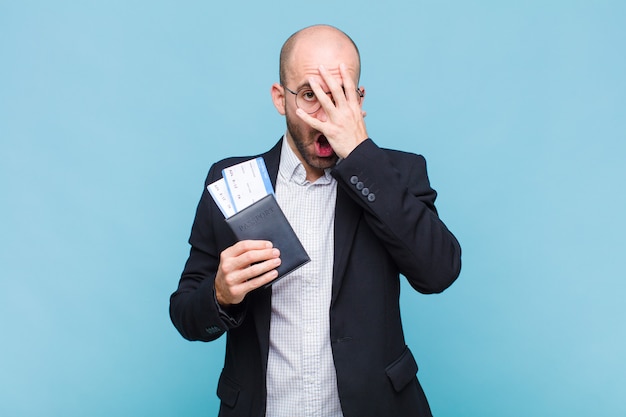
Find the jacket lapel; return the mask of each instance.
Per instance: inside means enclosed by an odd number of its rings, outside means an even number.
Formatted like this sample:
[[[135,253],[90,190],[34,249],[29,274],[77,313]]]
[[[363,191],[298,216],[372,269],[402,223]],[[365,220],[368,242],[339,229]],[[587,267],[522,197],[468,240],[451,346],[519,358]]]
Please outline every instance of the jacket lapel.
[[[350,197],[340,184],[338,184],[335,212],[334,237],[334,254],[333,277],[331,305],[335,302],[341,286],[356,233],[356,229],[362,213],[360,208]]]

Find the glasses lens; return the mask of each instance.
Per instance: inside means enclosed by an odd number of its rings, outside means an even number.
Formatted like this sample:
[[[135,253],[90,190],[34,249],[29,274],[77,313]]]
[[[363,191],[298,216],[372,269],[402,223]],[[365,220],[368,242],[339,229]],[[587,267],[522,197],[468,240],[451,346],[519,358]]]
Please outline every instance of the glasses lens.
[[[317,98],[315,94],[312,90],[308,88],[303,89],[298,91],[296,95],[296,105],[307,113],[312,114],[319,110],[321,105]],[[357,100],[360,101],[363,96],[360,90],[357,89]],[[333,102],[334,104],[334,101],[330,93],[327,93]]]
[[[296,98],[297,102],[297,106],[303,110],[308,113],[313,113],[320,108],[320,104],[315,94],[312,90],[308,89],[302,89],[297,93]]]

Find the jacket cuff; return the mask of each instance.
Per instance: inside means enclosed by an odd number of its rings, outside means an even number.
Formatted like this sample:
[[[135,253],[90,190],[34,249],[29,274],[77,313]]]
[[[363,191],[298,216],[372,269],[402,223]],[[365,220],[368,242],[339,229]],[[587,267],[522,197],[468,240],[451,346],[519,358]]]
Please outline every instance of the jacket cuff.
[[[227,307],[223,307],[217,300],[216,294],[213,288],[213,296],[214,302],[220,318],[223,323],[224,323],[226,328],[221,330],[227,330],[231,328],[238,327],[242,322],[245,317],[246,309],[246,299],[239,304]]]

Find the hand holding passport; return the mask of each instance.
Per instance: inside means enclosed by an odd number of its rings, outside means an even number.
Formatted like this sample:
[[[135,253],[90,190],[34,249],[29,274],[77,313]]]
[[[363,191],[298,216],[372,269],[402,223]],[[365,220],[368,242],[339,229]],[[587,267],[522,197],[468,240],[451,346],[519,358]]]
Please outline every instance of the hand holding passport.
[[[311,260],[278,204],[275,198],[271,183],[263,159],[259,157],[227,168],[222,171],[223,178],[211,184],[207,188],[213,199],[224,215],[227,223],[238,240],[267,240],[272,242],[273,246],[279,249],[281,254],[281,264],[277,267],[278,277],[265,286],[270,285]]]

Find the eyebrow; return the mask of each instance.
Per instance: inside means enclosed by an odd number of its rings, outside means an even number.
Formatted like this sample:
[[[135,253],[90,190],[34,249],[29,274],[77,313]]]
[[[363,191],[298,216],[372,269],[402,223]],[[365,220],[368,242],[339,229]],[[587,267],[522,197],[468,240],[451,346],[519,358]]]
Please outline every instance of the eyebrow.
[[[298,92],[305,88],[312,89],[310,83],[308,82],[306,82],[302,84],[294,91]],[[341,85],[342,90],[345,92],[345,86],[343,85]],[[331,91],[327,91],[326,94],[329,94],[330,92]]]
[[[306,82],[301,85],[297,87],[296,91],[299,91],[303,89],[304,88],[308,88],[310,89],[311,87],[309,82]]]

